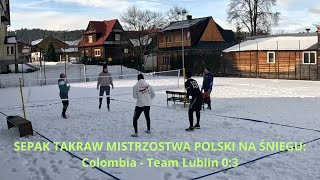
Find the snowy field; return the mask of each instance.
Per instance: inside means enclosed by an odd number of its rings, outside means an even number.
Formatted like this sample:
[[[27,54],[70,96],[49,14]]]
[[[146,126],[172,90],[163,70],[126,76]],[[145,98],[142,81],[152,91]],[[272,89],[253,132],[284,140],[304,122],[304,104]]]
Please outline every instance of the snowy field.
[[[258,145],[260,141],[289,142],[307,142],[320,137],[320,132],[299,129],[220,116],[228,116],[239,117],[311,129],[320,130],[320,110],[320,82],[253,79],[223,78],[215,78],[213,95],[212,111],[206,110],[201,114],[201,129],[193,132],[187,132],[183,129],[188,127],[187,109],[178,103],[173,106],[171,101],[167,109],[166,95],[165,90],[182,90],[182,77],[178,88],[177,77],[158,76],[158,77],[147,76],[145,80],[155,87],[156,94],[151,111],[151,135],[144,133],[146,127],[145,118],[141,116],[139,122],[139,138],[129,137],[133,132],[132,119],[135,102],[132,96],[132,87],[136,82],[135,78],[115,80],[115,88],[112,92],[111,112],[106,111],[106,103],[99,111],[98,104],[96,82],[80,83],[72,83],[69,97],[71,101],[67,112],[69,119],[65,120],[60,117],[62,105],[59,101],[57,85],[33,87],[30,92],[29,87],[24,88],[24,93],[27,100],[26,116],[32,123],[34,129],[51,140],[56,141],[72,142],[76,141],[85,142],[160,142],[164,141],[183,142],[241,142],[254,142]],[[13,144],[17,141],[48,142],[39,135],[20,139],[16,127],[8,131],[5,116],[0,115],[1,119],[0,128],[0,180],[21,180],[46,179],[59,180],[63,179],[86,180],[97,180],[114,179],[96,169],[83,167],[81,161],[65,152],[15,152]],[[202,178],[206,180],[217,179],[225,180],[238,179],[243,180],[254,179],[315,180],[320,179],[320,141],[316,141],[306,145],[305,150],[299,152],[295,151],[277,154],[230,170]],[[128,158],[143,162],[150,157],[161,159],[183,159],[208,158],[220,160],[224,158],[239,158],[239,164],[273,153],[269,151],[225,151],[221,152],[217,151],[151,152],[109,152],[105,151],[97,152],[71,152],[82,158],[99,159],[111,159]],[[100,168],[105,171],[120,179],[131,180],[158,180],[191,179],[224,169],[224,167],[206,168],[185,168],[181,167],[167,168],[149,168],[145,164],[136,168]],[[21,115],[19,89],[15,88],[0,89],[0,111],[9,115]],[[202,82],[200,77],[195,79]]]

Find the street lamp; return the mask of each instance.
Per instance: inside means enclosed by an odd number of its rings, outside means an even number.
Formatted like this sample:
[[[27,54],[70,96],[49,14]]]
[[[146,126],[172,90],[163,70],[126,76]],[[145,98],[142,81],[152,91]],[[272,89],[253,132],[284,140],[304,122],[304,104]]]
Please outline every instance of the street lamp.
[[[64,31],[64,49],[65,63],[65,75],[67,75],[67,60],[66,45],[66,33],[68,30],[68,29]]]

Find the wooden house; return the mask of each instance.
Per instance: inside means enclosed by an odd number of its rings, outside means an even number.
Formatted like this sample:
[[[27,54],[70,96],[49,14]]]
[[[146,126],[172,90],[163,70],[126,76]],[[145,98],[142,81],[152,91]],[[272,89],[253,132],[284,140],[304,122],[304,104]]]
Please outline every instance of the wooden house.
[[[250,38],[241,43],[224,50],[224,55],[223,70],[226,75],[234,75],[244,77],[253,77],[287,79],[295,79],[318,80],[320,75],[319,70],[319,62],[320,58],[319,54],[320,30],[318,26],[318,31],[314,33],[287,34],[283,35],[259,36]]]
[[[202,66],[209,64],[214,61],[218,61],[219,59],[210,58],[210,57],[206,55],[212,52],[220,52],[219,57],[222,50],[228,48],[234,44],[234,33],[230,30],[225,30],[214,21],[212,17],[208,17],[200,18],[193,19],[192,16],[188,16],[187,20],[179,21],[172,22],[159,33],[158,38],[158,59],[157,66],[159,71],[182,68],[182,55],[184,52],[185,58],[185,66],[187,70],[193,70]]]
[[[129,44],[128,40],[124,36],[124,31],[121,25],[117,19],[106,21],[90,21],[85,31],[83,36],[78,45],[79,51],[82,57],[84,56],[104,62],[110,62],[114,64],[119,64],[123,57],[125,50]]]

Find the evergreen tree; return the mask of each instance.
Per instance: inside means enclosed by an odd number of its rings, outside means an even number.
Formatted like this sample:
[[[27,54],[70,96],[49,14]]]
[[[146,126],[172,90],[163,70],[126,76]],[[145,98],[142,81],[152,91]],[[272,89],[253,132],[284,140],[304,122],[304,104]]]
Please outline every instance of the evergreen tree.
[[[45,57],[47,61],[50,61],[57,62],[56,54],[55,49],[52,43],[51,42],[48,46],[47,50],[46,51]]]

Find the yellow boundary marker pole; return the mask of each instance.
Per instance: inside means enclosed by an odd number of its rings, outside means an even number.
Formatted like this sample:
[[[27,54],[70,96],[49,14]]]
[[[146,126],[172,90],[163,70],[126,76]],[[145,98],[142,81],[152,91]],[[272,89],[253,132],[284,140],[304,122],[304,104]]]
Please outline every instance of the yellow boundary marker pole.
[[[26,119],[26,116],[24,103],[24,99],[22,87],[22,80],[23,79],[19,78],[20,86],[20,91],[22,103],[23,114],[25,119]]]

